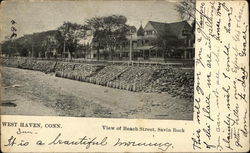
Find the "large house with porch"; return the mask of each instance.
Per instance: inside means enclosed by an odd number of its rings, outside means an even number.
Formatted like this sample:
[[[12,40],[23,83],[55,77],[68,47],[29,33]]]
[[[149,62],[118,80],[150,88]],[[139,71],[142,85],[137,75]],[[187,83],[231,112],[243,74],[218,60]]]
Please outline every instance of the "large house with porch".
[[[194,40],[194,33],[192,27],[185,21],[170,23],[164,23],[160,22],[148,21],[148,22],[143,29],[142,25],[136,32],[131,33],[127,36],[127,40],[117,45],[114,56],[114,60],[129,60],[130,45],[132,45],[132,56],[133,60],[140,60],[159,61],[163,61],[167,59],[194,59],[194,46],[193,48]],[[100,48],[99,53],[100,59],[108,59],[109,55],[108,56],[109,52],[104,49],[106,48]],[[97,59],[97,52],[93,47],[89,53],[85,58]],[[89,40],[88,43],[92,43]]]
[[[137,36],[137,47],[133,49],[135,50],[134,56],[138,59],[147,60],[154,60],[159,61],[173,58],[178,59],[192,59],[194,56],[194,50],[193,46],[194,40],[194,35],[192,31],[192,27],[185,21],[170,23],[165,23],[159,22],[149,21],[143,29],[142,26],[138,29]]]

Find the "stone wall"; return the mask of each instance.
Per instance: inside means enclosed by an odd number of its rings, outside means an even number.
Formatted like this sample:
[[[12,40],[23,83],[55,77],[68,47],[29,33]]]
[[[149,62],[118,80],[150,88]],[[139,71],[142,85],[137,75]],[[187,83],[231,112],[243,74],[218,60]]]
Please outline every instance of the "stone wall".
[[[164,66],[135,66],[113,65],[102,65],[94,64],[78,63],[58,61],[42,60],[37,60],[21,58],[19,59],[15,58],[2,58],[1,61],[2,65],[5,66],[13,67],[32,70],[41,71],[45,73],[55,73],[56,76],[80,81],[87,82],[100,85],[119,89],[123,90],[127,90],[137,92],[156,92],[160,93],[163,92],[167,92],[173,96],[176,97],[184,98],[188,100],[193,100],[194,69],[175,68]]]

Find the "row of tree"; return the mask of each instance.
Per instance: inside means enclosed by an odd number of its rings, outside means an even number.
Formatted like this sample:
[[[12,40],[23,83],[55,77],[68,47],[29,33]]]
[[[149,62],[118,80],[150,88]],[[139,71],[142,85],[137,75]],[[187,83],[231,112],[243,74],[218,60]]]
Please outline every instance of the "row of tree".
[[[86,20],[83,25],[75,23],[68,22],[64,22],[57,30],[48,31],[39,33],[35,33],[31,35],[26,35],[17,39],[10,39],[6,41],[2,44],[2,53],[6,54],[10,56],[15,55],[25,56],[42,57],[47,57],[53,55],[53,50],[57,50],[57,53],[61,54],[66,51],[71,59],[73,53],[80,47],[84,47],[78,42],[83,39],[87,36],[87,32],[91,30],[93,37],[93,41],[97,50],[97,57],[99,57],[99,51],[100,47],[104,47],[110,51],[112,57],[117,45],[121,42],[126,40],[126,35],[131,31],[136,32],[136,27],[127,25],[127,17],[120,15],[110,15],[112,16],[94,17]]]
[[[40,56],[41,57],[50,56],[48,55],[51,50],[56,49],[60,50],[61,46],[59,42],[61,42],[62,38],[59,31],[55,30],[52,31],[48,31],[39,33],[35,33],[31,35],[25,35],[19,38],[15,39],[10,39],[5,41],[1,44],[1,48],[2,54],[5,54],[9,56],[17,55],[20,56],[31,56],[36,57]]]

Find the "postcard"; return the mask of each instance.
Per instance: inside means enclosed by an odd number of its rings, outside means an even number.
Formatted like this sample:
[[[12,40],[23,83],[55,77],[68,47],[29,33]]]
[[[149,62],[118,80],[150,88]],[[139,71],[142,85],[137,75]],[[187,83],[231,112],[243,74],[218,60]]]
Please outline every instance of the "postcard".
[[[0,93],[1,123],[1,152],[10,152],[249,152],[249,18],[247,1],[241,0],[236,1],[154,0],[111,0],[107,1],[97,0],[7,0],[1,2],[0,35],[1,88]]]

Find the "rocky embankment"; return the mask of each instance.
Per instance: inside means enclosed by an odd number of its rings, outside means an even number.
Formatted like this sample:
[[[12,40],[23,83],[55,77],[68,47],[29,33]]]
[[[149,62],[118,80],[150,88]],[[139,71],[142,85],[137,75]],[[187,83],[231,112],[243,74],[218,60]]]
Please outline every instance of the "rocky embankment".
[[[13,67],[32,70],[41,71],[45,73],[55,73],[56,76],[80,81],[92,83],[104,86],[137,92],[167,92],[173,96],[176,97],[184,98],[188,100],[193,100],[193,92],[194,74],[194,70],[192,69],[175,68],[164,66],[136,66],[114,65],[104,65],[92,64],[78,63],[57,61],[41,60],[37,60],[22,58],[2,58],[1,61],[2,65],[5,66]]]

